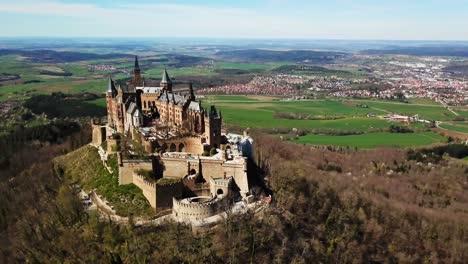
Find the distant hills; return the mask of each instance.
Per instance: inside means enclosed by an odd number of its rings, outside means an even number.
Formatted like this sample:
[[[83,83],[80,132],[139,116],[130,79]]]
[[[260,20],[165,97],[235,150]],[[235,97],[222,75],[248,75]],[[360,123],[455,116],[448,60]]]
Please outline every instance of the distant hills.
[[[76,52],[65,51],[43,50],[29,50],[7,49],[0,49],[0,56],[7,55],[19,55],[27,58],[30,62],[53,63],[57,63],[72,62],[88,60],[103,59],[110,59],[126,57],[130,57],[133,55],[117,53],[103,54],[88,53]]]
[[[309,63],[328,63],[332,62],[338,58],[344,57],[348,55],[347,53],[337,52],[323,51],[301,50],[295,50],[281,51],[261,49],[248,49],[244,50],[221,51],[216,53],[216,56],[222,59],[242,61],[259,62],[293,62],[298,63],[302,62]]]
[[[396,47],[380,49],[371,49],[365,50],[361,52],[362,54],[375,55],[393,54],[398,55],[426,56],[449,56],[464,57],[468,57],[468,46],[441,46],[439,47]]]

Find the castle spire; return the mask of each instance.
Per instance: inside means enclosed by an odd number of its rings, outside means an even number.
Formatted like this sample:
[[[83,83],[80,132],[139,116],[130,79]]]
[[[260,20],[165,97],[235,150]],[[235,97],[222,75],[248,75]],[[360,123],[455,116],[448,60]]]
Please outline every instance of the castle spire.
[[[165,68],[163,73],[162,78],[160,83],[161,87],[165,88],[169,91],[171,92],[172,90],[172,82],[167,72],[167,69]]]
[[[167,72],[167,70],[165,67],[162,78],[161,83],[166,83],[164,84],[172,83],[172,82]]]
[[[190,100],[193,101],[195,101],[196,98],[194,92],[192,84],[193,83],[189,83],[190,96]]]
[[[136,55],[135,58],[134,70],[140,70],[138,59],[138,58]]]
[[[115,90],[115,86],[114,82],[110,76],[109,75],[108,86],[107,93],[114,93],[116,89]]]
[[[142,86],[142,82],[140,66],[139,65],[138,58],[139,57],[135,56],[134,71],[133,85],[136,87],[137,86]]]

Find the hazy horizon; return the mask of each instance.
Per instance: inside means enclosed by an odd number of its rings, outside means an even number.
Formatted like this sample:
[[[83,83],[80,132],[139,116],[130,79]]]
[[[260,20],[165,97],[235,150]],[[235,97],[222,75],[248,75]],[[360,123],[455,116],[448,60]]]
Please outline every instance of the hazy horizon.
[[[159,1],[139,0],[135,2],[124,0],[112,1],[42,0],[38,1],[22,0],[13,2],[0,0],[0,23],[9,26],[0,28],[0,37],[6,37],[97,38],[173,38],[270,39],[382,41],[468,41],[468,0],[428,1],[419,0],[408,2],[403,0],[374,2],[369,0],[337,0],[329,1],[319,0],[311,2],[298,0],[224,1],[203,0],[199,1],[178,0],[174,1]]]

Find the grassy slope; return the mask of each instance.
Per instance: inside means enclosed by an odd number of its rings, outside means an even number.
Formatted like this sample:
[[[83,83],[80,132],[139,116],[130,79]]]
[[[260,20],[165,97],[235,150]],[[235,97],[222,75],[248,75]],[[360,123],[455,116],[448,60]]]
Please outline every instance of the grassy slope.
[[[63,170],[65,177],[73,182],[78,182],[84,190],[89,191],[96,189],[98,194],[102,195],[112,204],[118,215],[126,216],[132,214],[136,216],[152,216],[155,212],[150,206],[148,202],[139,188],[132,184],[119,186],[118,183],[118,170],[115,157],[108,162],[113,168],[113,173],[111,174],[105,169],[95,148],[91,146],[85,146],[64,156],[57,158],[56,161]]]

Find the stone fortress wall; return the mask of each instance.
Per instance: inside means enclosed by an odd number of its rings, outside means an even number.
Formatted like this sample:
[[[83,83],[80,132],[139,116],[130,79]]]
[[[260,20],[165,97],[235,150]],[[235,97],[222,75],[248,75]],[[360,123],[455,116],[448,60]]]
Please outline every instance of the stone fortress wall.
[[[122,160],[119,165],[119,185],[123,185],[133,183],[133,175],[136,171],[141,170],[153,170],[153,164],[151,160]]]
[[[163,155],[162,160],[165,166],[164,177],[182,178],[189,174],[190,171],[194,170],[198,173],[202,173],[203,178],[208,182],[213,179],[232,177],[240,189],[241,194],[244,198],[249,191],[247,173],[247,159],[239,157],[237,160],[229,161],[213,159],[201,157],[200,158],[196,157],[188,158],[182,157],[178,158],[172,157],[164,157]]]
[[[216,200],[203,203],[186,203],[185,200],[178,200],[174,198],[173,201],[173,215],[178,218],[184,220],[200,220],[214,215],[218,213],[222,208],[222,200]],[[209,199],[209,197],[195,197],[198,198],[202,198]]]
[[[247,175],[247,162],[243,157],[242,160],[229,161],[199,157],[166,157],[162,156],[161,160],[164,166],[163,178],[181,179],[179,186],[154,186],[135,172],[141,169],[148,170],[153,170],[153,162],[144,160],[121,160],[119,168],[119,184],[121,185],[133,183],[143,190],[143,193],[150,203],[153,208],[165,207],[169,206],[173,197],[180,197],[183,191],[182,179],[193,170],[197,173],[201,173],[206,182],[204,185],[199,185],[193,184],[193,192],[197,195],[209,195],[216,192],[210,192],[210,184],[214,179],[232,178],[240,190],[241,195],[245,198],[249,190]],[[215,191],[221,188],[223,193],[227,193],[227,186],[217,186]],[[190,185],[190,180],[185,179],[184,181],[188,181],[188,185]]]
[[[135,171],[132,175],[132,183],[142,190],[143,194],[153,208],[162,209],[168,209],[173,207],[172,200],[173,197],[177,198],[181,197],[182,193],[183,186],[181,181],[163,184],[159,184],[154,182],[147,181],[144,176],[138,174]]]
[[[173,198],[180,198],[182,195],[183,190],[183,186],[182,181],[178,181],[176,182],[165,184],[156,184],[156,208],[159,209],[171,209],[173,206]]]
[[[91,121],[92,131],[92,144],[96,146],[100,146],[106,139],[106,125],[102,125],[99,121],[95,120],[93,120]]]
[[[186,178],[184,179],[183,180],[183,184],[185,187],[185,191],[190,194],[194,196],[209,196],[211,195],[210,188],[210,184],[207,182],[201,183],[197,183],[195,178],[189,179],[190,178]]]
[[[134,172],[132,175],[132,183],[134,184],[142,190],[143,194],[153,208],[156,208],[157,206],[156,200],[157,194],[156,195],[157,190],[156,183],[153,183],[146,180],[145,177]]]

